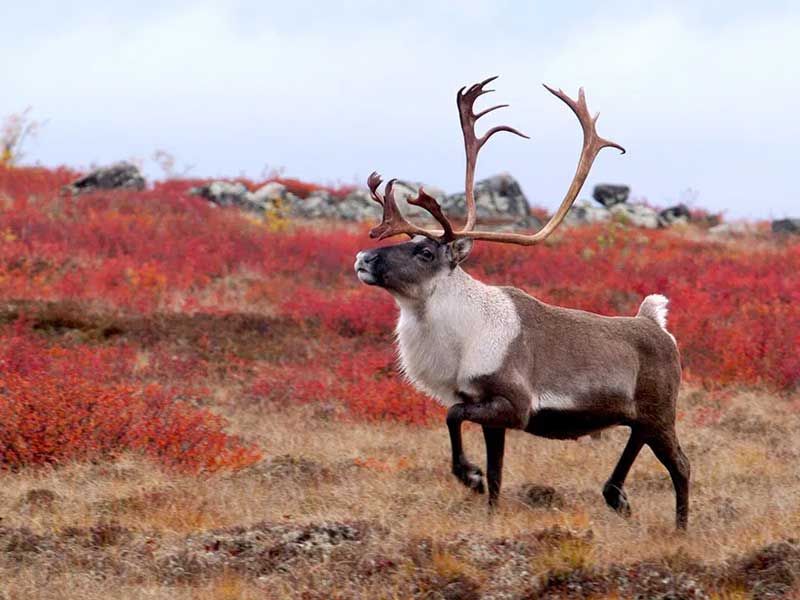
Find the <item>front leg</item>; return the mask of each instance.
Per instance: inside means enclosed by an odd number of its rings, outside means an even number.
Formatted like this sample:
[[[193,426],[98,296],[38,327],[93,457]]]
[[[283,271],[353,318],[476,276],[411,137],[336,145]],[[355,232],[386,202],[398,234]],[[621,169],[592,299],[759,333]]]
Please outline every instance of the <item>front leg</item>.
[[[489,506],[492,507],[496,506],[500,491],[502,480],[505,434],[506,430],[503,428],[494,428],[483,426],[483,432],[485,441],[487,460],[487,477],[489,493]]]
[[[483,491],[482,472],[464,458],[461,438],[461,422],[470,420],[483,426],[487,455],[487,468],[489,488],[489,505],[495,506],[500,493],[504,448],[505,428],[523,428],[528,415],[523,415],[521,410],[505,397],[495,397],[488,401],[459,403],[450,407],[447,417],[448,428],[450,432],[453,455],[453,472],[467,487],[472,487],[469,482],[469,474],[475,477],[476,472],[480,477],[480,492]]]
[[[460,481],[467,487],[478,493],[483,494],[484,490],[483,473],[478,467],[467,460],[463,450],[461,430],[461,425],[463,421],[451,407],[447,415],[447,424],[450,437],[452,454],[452,471],[456,478]]]

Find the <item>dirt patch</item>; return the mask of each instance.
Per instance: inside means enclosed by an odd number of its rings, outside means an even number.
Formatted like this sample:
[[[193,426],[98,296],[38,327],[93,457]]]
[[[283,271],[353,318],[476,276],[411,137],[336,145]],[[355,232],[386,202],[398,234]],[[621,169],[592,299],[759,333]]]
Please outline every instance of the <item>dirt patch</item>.
[[[252,475],[273,481],[290,480],[307,484],[333,480],[332,471],[326,466],[314,460],[300,456],[292,456],[287,454],[270,458],[233,475],[235,477],[248,477]]]
[[[557,492],[553,487],[537,484],[529,483],[524,485],[514,492],[515,497],[528,506],[535,508],[563,508],[566,503],[562,495]]]
[[[73,302],[12,301],[0,305],[0,324],[8,324],[23,317],[34,330],[50,337],[56,337],[79,343],[105,343],[112,339],[135,344],[145,349],[156,347],[165,343],[209,361],[220,360],[230,356],[251,360],[301,360],[309,358],[312,351],[309,346],[307,333],[297,323],[285,318],[272,317],[251,313],[156,313],[141,315],[93,311],[84,304]]]
[[[21,508],[48,511],[53,510],[60,500],[60,496],[55,492],[46,488],[32,488],[19,500],[18,505]]]

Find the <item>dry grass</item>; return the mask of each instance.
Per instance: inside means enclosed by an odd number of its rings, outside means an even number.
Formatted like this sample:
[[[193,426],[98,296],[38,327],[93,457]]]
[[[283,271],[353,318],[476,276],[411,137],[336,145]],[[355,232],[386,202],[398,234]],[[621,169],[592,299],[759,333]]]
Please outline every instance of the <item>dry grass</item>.
[[[687,536],[673,532],[674,499],[667,473],[645,449],[631,472],[627,487],[635,515],[627,521],[606,509],[599,491],[624,446],[627,430],[611,430],[599,440],[584,438],[575,442],[549,441],[514,432],[508,438],[503,503],[496,513],[489,517],[484,499],[462,488],[449,473],[446,429],[411,428],[398,425],[369,425],[331,420],[314,407],[261,411],[241,409],[229,414],[236,431],[259,442],[269,459],[249,470],[206,477],[182,477],[168,474],[130,455],[112,464],[75,464],[52,470],[0,474],[0,577],[4,583],[0,598],[106,598],[112,588],[117,598],[215,598],[282,597],[310,589],[312,596],[404,597],[411,593],[433,597],[463,597],[494,590],[518,596],[551,573],[678,558],[688,564],[715,564],[800,533],[800,485],[795,464],[800,453],[800,418],[785,399],[745,392],[730,400],[719,423],[699,427],[692,420],[694,406],[703,403],[701,391],[683,395],[679,434],[693,467],[691,526]],[[242,544],[241,536],[254,536],[269,547],[270,567],[241,566],[230,549],[231,564],[201,562],[220,550],[212,544]],[[528,505],[523,487],[530,482],[552,486],[559,501],[539,508]],[[295,537],[304,525],[351,524],[356,534],[311,531]],[[466,443],[476,461],[481,458],[482,440],[478,427],[467,427]],[[168,566],[200,556],[201,566],[176,574]],[[306,541],[320,534],[332,548],[311,552]],[[286,535],[301,540],[302,552],[285,544]],[[734,584],[719,592],[737,597]],[[497,560],[517,544],[509,559]],[[241,552],[253,552],[252,541]]]

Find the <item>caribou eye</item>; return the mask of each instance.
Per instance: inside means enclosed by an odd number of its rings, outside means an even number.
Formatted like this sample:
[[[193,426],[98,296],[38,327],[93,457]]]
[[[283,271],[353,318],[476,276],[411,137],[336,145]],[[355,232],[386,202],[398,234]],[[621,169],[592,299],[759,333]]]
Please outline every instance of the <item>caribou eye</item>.
[[[424,248],[416,255],[422,258],[423,260],[428,261],[433,260],[434,256],[433,252],[429,249],[428,248]]]

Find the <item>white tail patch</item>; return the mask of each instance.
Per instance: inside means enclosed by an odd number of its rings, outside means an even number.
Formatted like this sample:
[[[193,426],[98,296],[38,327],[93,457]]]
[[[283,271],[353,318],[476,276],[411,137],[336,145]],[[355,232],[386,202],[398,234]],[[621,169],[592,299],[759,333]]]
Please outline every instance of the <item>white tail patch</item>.
[[[669,333],[667,329],[667,324],[668,306],[669,300],[664,295],[658,294],[647,295],[641,304],[636,316],[641,317],[648,318],[656,322],[665,332]],[[670,333],[670,337],[675,341],[675,339]]]

